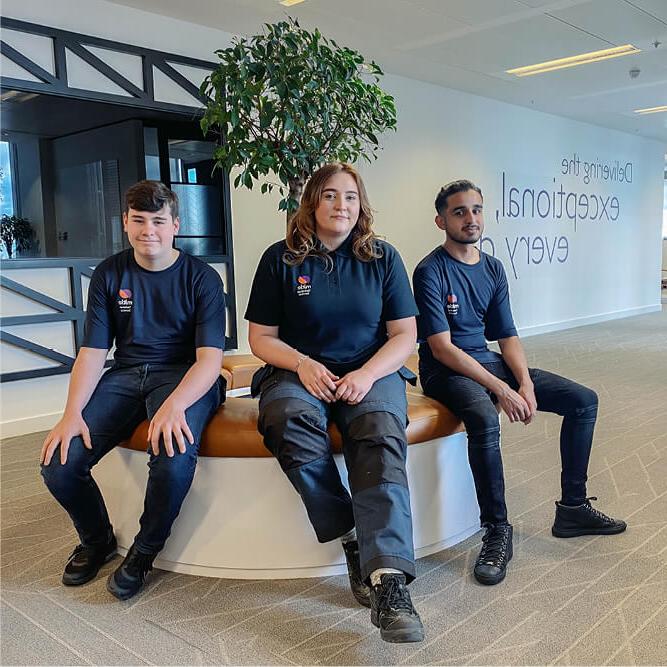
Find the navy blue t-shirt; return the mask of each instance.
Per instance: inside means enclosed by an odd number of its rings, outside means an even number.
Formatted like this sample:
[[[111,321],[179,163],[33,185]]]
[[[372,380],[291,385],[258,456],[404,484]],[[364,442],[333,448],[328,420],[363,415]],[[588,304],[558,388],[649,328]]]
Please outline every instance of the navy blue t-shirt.
[[[416,315],[417,311],[405,268],[396,250],[388,242],[377,241],[383,257],[367,262],[357,259],[352,252],[351,234],[337,250],[328,253],[334,265],[329,272],[321,256],[308,256],[301,265],[291,266],[282,261],[287,247],[284,240],[269,246],[260,260],[253,282],[245,319],[257,324],[279,327],[279,338],[294,348],[327,366],[332,372],[341,375],[363,365],[387,340],[386,322]]]
[[[508,286],[504,269],[499,260],[482,252],[478,264],[466,264],[454,258],[440,245],[423,259],[416,268],[413,275],[414,294],[419,309],[418,326],[420,365],[422,372],[436,371],[444,367],[434,357],[427,342],[427,337],[450,330],[452,343],[482,363],[497,360],[500,356],[487,348],[487,340],[496,340],[517,335],[511,311]]]
[[[105,259],[96,268],[90,281],[83,347],[110,349],[115,340],[116,347],[114,359],[120,365],[137,365],[147,363],[193,363],[196,358],[196,347],[211,347],[224,349],[226,320],[224,292],[219,274],[207,264],[183,252],[171,266],[161,271],[149,271],[136,264],[132,248]]]

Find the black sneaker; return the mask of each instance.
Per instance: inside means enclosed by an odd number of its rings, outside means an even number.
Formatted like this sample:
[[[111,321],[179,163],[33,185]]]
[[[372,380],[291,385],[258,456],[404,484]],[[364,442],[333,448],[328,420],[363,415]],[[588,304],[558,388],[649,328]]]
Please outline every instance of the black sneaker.
[[[363,581],[361,575],[359,551],[358,546],[358,542],[356,540],[343,543],[343,548],[346,558],[350,587],[355,599],[363,606],[371,608],[370,595],[370,588]]]
[[[121,600],[126,600],[134,596],[142,587],[145,581],[147,574],[152,568],[152,564],[156,554],[145,554],[138,551],[133,544],[121,565],[110,575],[107,581],[107,589],[116,597]]]
[[[555,537],[566,538],[587,535],[608,535],[621,533],[626,530],[627,525],[624,521],[612,518],[592,507],[590,500],[597,500],[597,497],[589,497],[583,504],[576,506],[567,506],[557,502],[555,519],[552,529],[552,533]]]
[[[496,585],[505,578],[507,566],[513,555],[512,541],[513,529],[509,523],[504,524],[488,525],[485,534],[482,539],[482,547],[474,567],[474,576],[479,583],[486,585]]]
[[[406,577],[402,574],[387,573],[381,575],[381,584],[371,587],[371,622],[380,629],[381,638],[388,642],[396,643],[419,642],[424,639],[424,629],[420,618],[412,603],[409,592],[406,586]]]
[[[63,584],[69,586],[75,586],[84,584],[95,578],[99,570],[103,565],[114,557],[117,551],[117,543],[114,535],[111,533],[111,539],[105,544],[88,546],[80,544],[74,549],[68,560],[63,573],[62,580]]]

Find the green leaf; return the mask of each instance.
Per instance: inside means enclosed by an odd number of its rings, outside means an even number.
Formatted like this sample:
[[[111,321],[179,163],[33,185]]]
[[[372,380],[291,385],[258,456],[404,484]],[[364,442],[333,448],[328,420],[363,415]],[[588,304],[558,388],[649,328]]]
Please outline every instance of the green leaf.
[[[354,49],[342,46],[327,38],[317,29],[310,32],[302,28],[294,18],[265,25],[262,34],[235,38],[230,48],[217,50],[218,65],[202,82],[200,92],[206,99],[206,106],[200,122],[203,134],[214,133],[220,143],[215,152],[216,167],[228,170],[239,166],[240,172],[234,180],[234,186],[252,188],[255,180],[272,172],[285,189],[291,179],[307,177],[326,160],[375,159],[381,133],[396,129],[396,109],[393,97],[382,90],[377,83],[383,74],[379,66]],[[299,203],[282,193],[281,210],[292,211]],[[263,183],[260,189],[263,195],[272,191],[273,184]]]

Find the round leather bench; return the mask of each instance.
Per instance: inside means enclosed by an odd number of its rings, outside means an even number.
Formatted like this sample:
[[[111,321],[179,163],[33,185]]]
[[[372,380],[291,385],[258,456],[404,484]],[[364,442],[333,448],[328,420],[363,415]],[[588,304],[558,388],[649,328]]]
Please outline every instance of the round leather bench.
[[[321,544],[317,542],[300,499],[275,460],[264,446],[256,427],[258,404],[256,399],[229,396],[204,431],[195,479],[166,545],[156,561],[156,567],[183,573],[239,579],[325,576],[345,573],[345,562],[339,543]],[[460,421],[445,408],[417,391],[408,391],[408,474],[413,514],[415,552],[418,557],[439,551],[468,537],[479,529],[479,513],[467,457],[466,436]],[[137,428],[131,439],[113,451],[96,467],[95,476],[103,491],[121,551],[129,547],[138,529],[138,520],[142,510],[147,473],[146,437],[148,425],[146,421]],[[340,435],[334,425],[330,432],[334,452],[340,452]],[[347,478],[342,455],[338,453],[335,458],[345,485]],[[232,368],[232,389],[248,381],[251,373],[240,380]]]

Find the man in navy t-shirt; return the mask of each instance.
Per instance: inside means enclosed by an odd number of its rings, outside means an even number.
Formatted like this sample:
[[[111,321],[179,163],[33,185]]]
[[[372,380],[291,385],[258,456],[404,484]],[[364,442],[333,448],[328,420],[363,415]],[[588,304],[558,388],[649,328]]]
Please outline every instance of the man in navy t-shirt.
[[[106,588],[119,599],[128,599],[140,590],[158,552],[163,548],[193,479],[202,431],[224,398],[224,384],[220,376],[225,337],[225,307],[223,287],[218,273],[211,266],[172,247],[179,225],[177,195],[157,181],[140,181],[126,192],[123,222],[131,248],[102,261],[93,273],[89,288],[84,341],[74,363],[64,415],[45,440],[41,453],[42,475],[49,490],[70,515],[81,540],[66,564],[63,579],[65,585],[80,585],[94,578],[102,565],[116,554],[116,541],[100,490],[91,476],[91,468],[118,443],[130,437],[137,425],[148,417],[149,474],[140,529],[124,561],[109,577]],[[102,376],[109,349],[115,344],[114,365]]]
[[[537,410],[563,415],[560,438],[562,498],[556,504],[556,515],[552,530],[554,537],[620,533],[627,527],[623,521],[612,519],[592,507],[586,495],[587,470],[597,412],[598,399],[594,391],[565,378],[542,370],[529,368],[513,321],[505,272],[500,261],[475,248],[484,230],[482,192],[473,182],[462,180],[450,183],[440,190],[435,202],[437,226],[446,232],[446,241],[422,260],[415,270],[413,278],[414,293],[420,313],[418,318],[420,375],[424,392],[444,404],[463,420],[467,430],[469,460],[474,478],[482,525],[486,530],[481,551],[474,568],[474,575],[481,584],[497,584],[505,577],[507,565],[512,556],[512,528],[507,519],[497,404],[512,422],[530,423]],[[498,340],[501,354],[488,350],[486,340]]]

